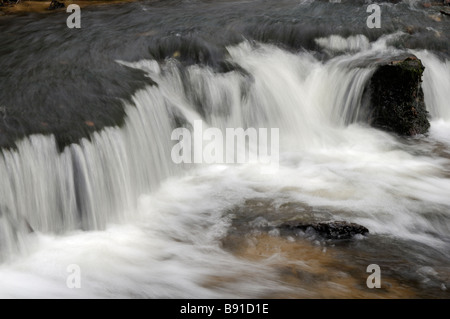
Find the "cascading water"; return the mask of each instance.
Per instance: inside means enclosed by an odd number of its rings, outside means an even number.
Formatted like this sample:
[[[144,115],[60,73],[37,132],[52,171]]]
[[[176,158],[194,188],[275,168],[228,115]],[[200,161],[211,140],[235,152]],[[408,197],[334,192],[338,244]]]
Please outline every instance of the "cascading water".
[[[92,230],[105,228],[108,222],[126,219],[127,212],[136,208],[136,198],[142,193],[151,191],[176,170],[170,159],[170,143],[166,140],[171,133],[171,120],[164,101],[154,89],[149,88],[136,94],[133,101],[136,107],[127,106],[127,119],[123,128],[110,128],[93,135],[90,140],[84,140],[78,145],[72,145],[59,154],[54,137],[33,136],[18,143],[17,150],[4,152],[0,162],[0,172],[4,177],[1,184],[2,239],[2,253],[7,254],[18,250],[15,246],[23,235],[32,231],[60,233],[76,229]]]
[[[393,290],[401,297],[417,294],[421,283],[432,291],[423,295],[440,296],[450,284],[449,268],[450,220],[449,214],[450,168],[450,108],[446,94],[450,88],[450,61],[428,50],[393,48],[392,43],[401,41],[407,34],[394,31],[373,41],[361,34],[348,37],[318,35],[313,41],[323,52],[288,50],[277,45],[245,40],[225,47],[224,61],[234,67],[228,72],[218,72],[215,66],[178,60],[179,52],[164,60],[146,58],[132,59],[114,58],[116,66],[144,73],[153,85],[138,89],[129,101],[123,100],[126,116],[123,126],[106,128],[60,150],[55,135],[32,135],[20,140],[15,149],[3,149],[0,166],[0,297],[7,297],[230,297],[258,297],[291,296],[297,297],[368,296],[350,288],[358,285],[356,270],[374,262],[384,263],[390,282],[412,282],[407,291]],[[374,61],[408,51],[420,58],[426,67],[422,85],[432,125],[429,135],[407,139],[370,127],[367,123],[365,88],[376,67]],[[191,129],[197,119],[224,132],[228,128],[280,128],[280,168],[275,174],[262,175],[259,163],[179,166],[172,161],[172,131],[180,125]],[[344,220],[361,224],[370,229],[370,236],[345,245],[329,246],[327,242],[311,241],[315,256],[291,237],[284,241],[275,230],[265,239],[263,229],[297,217],[309,215],[327,220]],[[318,284],[298,284],[283,277],[290,266],[311,271]],[[67,289],[67,266],[77,264],[83,273],[81,289]],[[303,254],[294,258],[284,245],[292,245]],[[275,252],[262,249],[271,245],[276,242]],[[315,258],[325,261],[320,264],[307,264]],[[299,6],[312,6],[315,1],[306,1]],[[416,11],[416,3],[407,3]],[[341,258],[332,249],[340,249]]]
[[[446,97],[446,88],[448,88],[450,84],[450,65],[448,60],[444,61],[431,53],[426,51],[413,51],[418,57],[426,63],[426,69],[424,73],[423,86],[426,101],[427,109],[434,120],[441,119],[447,121],[450,119],[450,109],[448,106],[448,100]]]

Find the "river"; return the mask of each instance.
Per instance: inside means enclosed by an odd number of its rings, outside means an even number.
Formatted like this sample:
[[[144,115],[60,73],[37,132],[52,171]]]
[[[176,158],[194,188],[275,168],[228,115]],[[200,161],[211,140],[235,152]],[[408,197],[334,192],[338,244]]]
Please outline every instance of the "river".
[[[450,20],[435,8],[424,8],[419,0],[381,3],[381,29],[367,27],[367,1],[212,1],[148,1],[83,8],[81,12],[81,29],[67,29],[65,12],[0,17],[0,145],[0,298],[448,298],[450,286],[450,161]],[[428,134],[404,138],[368,125],[365,88],[376,67],[373,62],[404,53],[415,54],[426,66],[422,85],[432,126]],[[171,138],[173,130],[181,126],[191,128],[197,120],[225,132],[227,128],[279,128],[279,168],[269,174],[263,174],[264,163],[224,164],[176,164],[170,154],[175,143]],[[348,240],[327,240],[309,232],[283,235],[275,227],[292,219],[353,222],[367,227],[371,233]],[[368,289],[366,268],[373,263],[381,267],[382,289]],[[80,288],[70,289],[67,283],[74,265],[80,272]]]

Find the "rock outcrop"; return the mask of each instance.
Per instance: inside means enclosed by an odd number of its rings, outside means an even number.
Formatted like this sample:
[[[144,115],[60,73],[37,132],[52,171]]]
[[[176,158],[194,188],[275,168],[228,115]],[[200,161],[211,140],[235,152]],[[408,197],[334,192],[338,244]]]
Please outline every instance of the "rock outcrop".
[[[425,106],[423,91],[421,87],[422,77],[425,68],[420,60],[414,56],[409,56],[405,58],[380,65],[372,76],[369,86],[371,106],[369,122],[374,126],[393,131],[401,135],[412,136],[418,134],[423,134],[427,132],[430,126],[428,119],[428,113]]]

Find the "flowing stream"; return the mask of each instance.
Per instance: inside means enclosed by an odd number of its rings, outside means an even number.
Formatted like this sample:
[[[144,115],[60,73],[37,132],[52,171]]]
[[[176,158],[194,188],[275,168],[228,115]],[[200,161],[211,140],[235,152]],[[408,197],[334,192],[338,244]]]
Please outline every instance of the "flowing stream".
[[[365,28],[366,6],[364,1],[333,3],[320,1],[152,1],[82,9],[82,29],[70,30],[65,27],[65,13],[0,18],[0,102],[2,155],[0,159],[0,297],[97,298],[140,298],[406,297],[449,298],[450,281],[450,62],[448,17],[421,6],[418,0],[383,4],[383,26],[379,31]],[[365,88],[379,61],[404,53],[415,54],[426,66],[422,85],[432,128],[427,135],[405,138],[369,126]],[[176,165],[171,157],[173,129],[181,126],[191,128],[196,120],[225,132],[227,128],[279,128],[280,164],[275,174],[261,174],[261,163]],[[292,219],[339,220],[361,224],[369,229],[371,234],[340,243],[302,235],[285,237],[266,229]],[[366,288],[367,265],[379,264],[384,274],[382,293]],[[81,271],[81,289],[68,289],[69,265],[77,265]]]

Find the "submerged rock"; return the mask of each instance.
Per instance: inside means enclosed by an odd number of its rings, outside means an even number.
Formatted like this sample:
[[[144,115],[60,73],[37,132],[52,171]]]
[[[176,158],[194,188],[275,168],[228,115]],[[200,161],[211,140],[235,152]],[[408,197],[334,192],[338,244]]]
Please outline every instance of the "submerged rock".
[[[282,231],[307,231],[311,229],[315,231],[317,234],[326,239],[350,239],[356,235],[365,235],[369,233],[369,230],[365,227],[358,224],[345,222],[345,221],[322,222],[312,223],[306,223],[302,221],[291,221],[283,224],[278,227]]]
[[[418,134],[423,134],[427,132],[430,126],[428,119],[428,113],[425,106],[423,91],[421,85],[423,73],[425,69],[421,61],[414,56],[408,56],[408,57],[395,61],[380,65],[373,75],[369,84],[371,107],[371,111],[370,122],[373,126],[383,128],[404,135],[412,136]]]

